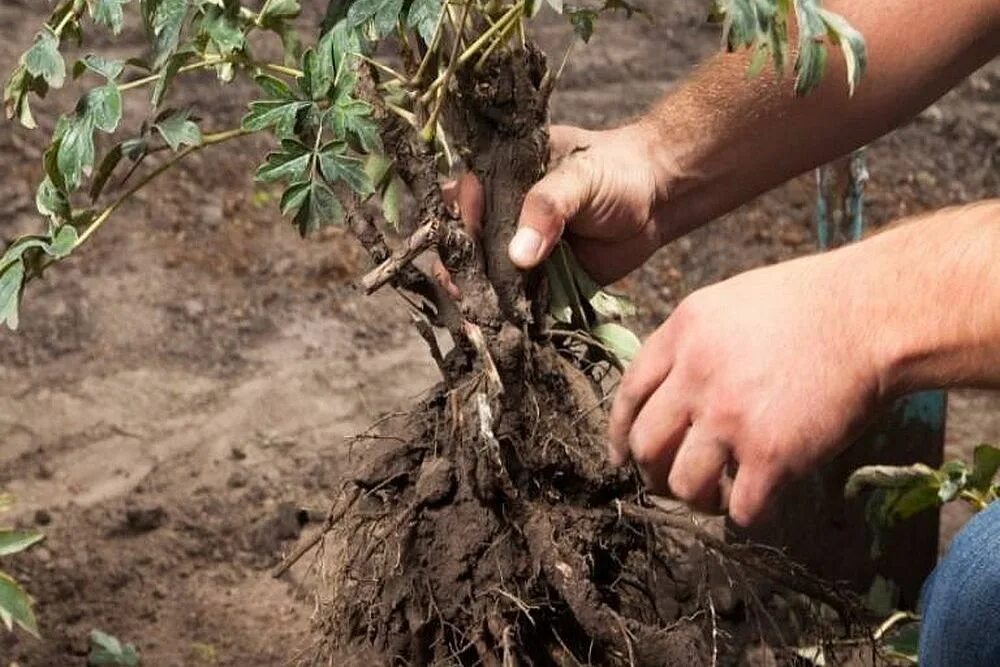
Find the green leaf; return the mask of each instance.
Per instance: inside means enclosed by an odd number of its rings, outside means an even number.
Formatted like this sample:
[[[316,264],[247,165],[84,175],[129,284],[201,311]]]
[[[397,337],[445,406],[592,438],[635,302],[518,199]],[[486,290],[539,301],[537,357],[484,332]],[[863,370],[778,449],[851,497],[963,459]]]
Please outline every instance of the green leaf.
[[[826,26],[819,12],[817,0],[794,0],[795,9],[799,31],[798,45],[799,49],[795,65],[796,78],[795,91],[797,95],[805,95],[819,84],[826,66],[827,50],[823,40],[826,35]]]
[[[359,27],[370,22],[375,36],[379,38],[385,37],[394,30],[399,20],[403,5],[403,0],[355,0],[348,11],[347,20],[351,27]]]
[[[574,30],[575,34],[585,43],[589,42],[594,32],[596,22],[598,18],[598,13],[592,9],[586,8],[573,8],[566,12],[567,17]]]
[[[249,106],[249,113],[241,120],[241,127],[248,131],[258,131],[270,127],[274,127],[278,138],[287,138],[294,135],[298,114],[303,110],[313,105],[311,102],[298,100],[266,100],[251,102]]]
[[[39,185],[36,191],[35,202],[37,210],[43,215],[47,216],[54,221],[67,220],[71,214],[71,208],[68,194],[56,186],[47,175]]]
[[[107,133],[113,133],[117,128],[122,116],[122,95],[115,83],[110,82],[102,86],[91,90],[85,97],[82,103],[85,114],[92,119],[93,126]]]
[[[189,119],[189,111],[174,111],[155,121],[154,127],[174,152],[178,151],[182,145],[193,146],[199,146],[202,142],[202,132],[196,123]]]
[[[287,215],[291,212],[298,210],[303,204],[308,196],[311,186],[311,181],[297,181],[290,184],[282,195],[280,202],[280,210],[283,215]]]
[[[75,190],[79,185],[82,179],[92,166],[95,159],[95,148],[93,138],[94,124],[90,113],[70,119],[65,133],[60,141],[57,156],[58,168],[64,179],[69,190]]]
[[[54,88],[59,88],[64,84],[66,73],[66,67],[62,56],[59,51],[59,38],[47,27],[36,35],[34,43],[21,57],[20,62],[29,74],[44,79],[48,85]]]
[[[123,644],[115,637],[95,629],[91,633],[90,637],[91,643],[90,651],[88,655],[88,667],[102,667],[106,666],[117,667],[138,667],[140,663],[139,655],[135,648],[132,644]]]
[[[596,314],[604,318],[619,319],[635,315],[635,308],[626,298],[614,295],[602,289],[589,275],[576,259],[571,249],[567,246],[564,251],[573,279],[582,298],[588,302]]]
[[[121,31],[123,26],[123,5],[128,3],[130,0],[88,0],[89,11],[92,19],[97,23],[103,25],[111,30],[114,35],[118,35]]]
[[[44,539],[44,535],[40,533],[32,531],[24,531],[0,530],[0,556],[7,556],[22,552]]]
[[[237,11],[239,5],[231,4],[228,8],[208,7],[201,22],[201,28],[213,43],[218,54],[228,56],[243,49],[246,43],[244,31],[239,21]]]
[[[168,58],[160,71],[160,75],[153,88],[151,96],[151,104],[154,109],[159,107],[164,99],[169,88],[181,67],[187,63],[196,54],[187,50],[181,50]]]
[[[363,196],[371,195],[374,191],[372,184],[364,168],[364,163],[359,159],[348,154],[346,144],[338,142],[325,145],[319,155],[319,162],[320,170],[328,182],[333,183],[340,181],[344,182],[353,190]]]
[[[254,77],[254,81],[271,101],[290,101],[296,98],[291,88],[281,79],[265,74],[260,74]]]
[[[314,100],[324,99],[334,83],[335,71],[332,55],[328,53],[324,56],[320,56],[317,52],[308,48],[303,55],[302,62],[303,76],[300,80],[303,91]]]
[[[443,7],[441,0],[413,0],[407,15],[407,25],[416,30],[427,45],[433,41],[436,29],[442,15]]]
[[[973,468],[968,480],[968,486],[983,493],[988,492],[992,486],[993,480],[1000,467],[1000,449],[990,445],[984,444],[976,447],[973,456]]]
[[[140,5],[146,30],[152,41],[152,60],[151,65],[154,70],[159,70],[175,52],[179,44],[181,32],[189,7],[189,0],[141,0]]]
[[[849,93],[852,97],[855,90],[861,79],[867,64],[867,54],[865,42],[861,34],[840,15],[821,8],[819,11],[830,38],[833,43],[840,46],[845,59],[849,89]]]
[[[19,322],[18,317],[19,303],[24,277],[24,266],[22,260],[18,259],[0,272],[0,322],[6,324],[9,329],[16,330]]]
[[[0,620],[9,630],[13,630],[15,624],[21,627],[35,637],[39,637],[39,633],[36,619],[32,610],[32,600],[22,588],[6,573],[0,572]]]
[[[344,213],[341,205],[330,188],[320,180],[314,179],[310,184],[308,194],[295,216],[294,220],[302,237],[322,226],[343,223]]]
[[[382,151],[382,146],[377,123],[373,119],[371,106],[362,101],[346,97],[340,99],[327,113],[324,120],[336,139],[341,141],[356,140],[361,149],[367,153],[376,153]]]
[[[266,27],[274,26],[276,22],[286,19],[298,16],[301,10],[298,0],[273,0],[268,5],[265,12],[258,19],[260,23]]]
[[[293,180],[299,179],[308,167],[312,157],[311,152],[302,144],[292,140],[284,140],[282,144],[282,149],[271,153],[267,157],[266,162],[258,169],[255,176],[256,180],[264,182],[271,182],[284,179]]]
[[[34,90],[43,96],[48,88],[48,84],[41,78],[30,75],[22,63],[14,69],[4,87],[3,94],[5,114],[8,119],[16,118],[25,128],[34,129],[37,125],[31,112],[29,93]]]
[[[571,277],[566,270],[565,264],[557,259],[554,252],[552,257],[548,258],[545,264],[549,294],[549,313],[557,322],[569,325],[573,323],[574,304],[575,300],[572,295],[575,290]]]
[[[605,346],[611,350],[624,365],[630,363],[638,353],[642,343],[635,334],[624,326],[613,322],[597,325],[591,331],[592,335]]]
[[[120,60],[106,58],[102,56],[91,54],[77,61],[74,66],[74,78],[78,78],[85,70],[89,70],[103,77],[109,81],[115,81],[121,73],[124,67],[124,62]]]

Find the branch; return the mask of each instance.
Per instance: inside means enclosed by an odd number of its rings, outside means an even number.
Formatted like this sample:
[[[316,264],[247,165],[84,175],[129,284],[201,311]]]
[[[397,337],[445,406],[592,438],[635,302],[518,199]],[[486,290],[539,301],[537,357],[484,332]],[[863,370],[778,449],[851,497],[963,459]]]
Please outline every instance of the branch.
[[[432,247],[436,243],[439,225],[438,220],[431,220],[416,230],[406,241],[404,246],[396,251],[380,265],[364,276],[360,282],[366,293],[370,294],[376,291],[389,282],[416,258]]]

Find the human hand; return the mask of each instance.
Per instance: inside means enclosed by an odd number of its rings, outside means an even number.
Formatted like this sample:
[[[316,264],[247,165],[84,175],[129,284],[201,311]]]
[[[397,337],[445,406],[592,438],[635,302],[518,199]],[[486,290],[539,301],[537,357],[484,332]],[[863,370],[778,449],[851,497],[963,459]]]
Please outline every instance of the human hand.
[[[738,465],[729,500],[729,516],[744,526],[760,518],[775,490],[786,481],[804,475],[845,447],[883,400],[881,374],[886,366],[879,357],[870,327],[879,325],[865,309],[872,306],[874,290],[857,289],[855,295],[833,294],[833,288],[848,285],[855,268],[838,251],[755,270],[701,290],[686,298],[644,345],[622,379],[610,416],[610,458],[619,465],[632,458],[653,493],[668,492],[702,510],[719,509],[721,474],[731,462]]]
[[[564,233],[581,265],[599,282],[606,284],[622,277],[640,265],[669,239],[654,219],[658,200],[657,164],[651,149],[650,130],[639,123],[608,131],[590,131],[568,126],[553,126],[550,131],[550,164],[548,174],[528,192],[523,205],[518,230],[509,247],[511,260],[521,269],[534,268],[547,257]]]

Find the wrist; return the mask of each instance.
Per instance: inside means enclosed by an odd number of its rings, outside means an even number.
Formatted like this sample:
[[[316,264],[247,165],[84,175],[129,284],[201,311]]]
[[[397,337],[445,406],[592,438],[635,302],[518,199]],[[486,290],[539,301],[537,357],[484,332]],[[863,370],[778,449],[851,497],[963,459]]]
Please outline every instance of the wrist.
[[[860,277],[855,286],[855,307],[867,322],[858,323],[871,341],[872,358],[877,369],[880,398],[888,400],[919,390],[965,386],[996,386],[1000,379],[1000,272],[994,268],[995,258],[1000,252],[1000,206],[995,202],[948,209],[889,231],[844,251],[847,267]]]

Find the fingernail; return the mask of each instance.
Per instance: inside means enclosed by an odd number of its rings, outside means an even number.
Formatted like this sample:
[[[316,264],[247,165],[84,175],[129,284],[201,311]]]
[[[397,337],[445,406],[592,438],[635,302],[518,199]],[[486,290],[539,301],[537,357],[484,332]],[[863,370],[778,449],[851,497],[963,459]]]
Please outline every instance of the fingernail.
[[[524,267],[529,267],[533,266],[537,263],[543,239],[540,233],[531,227],[521,227],[517,232],[511,242],[509,248],[509,254],[512,261],[519,266]]]

